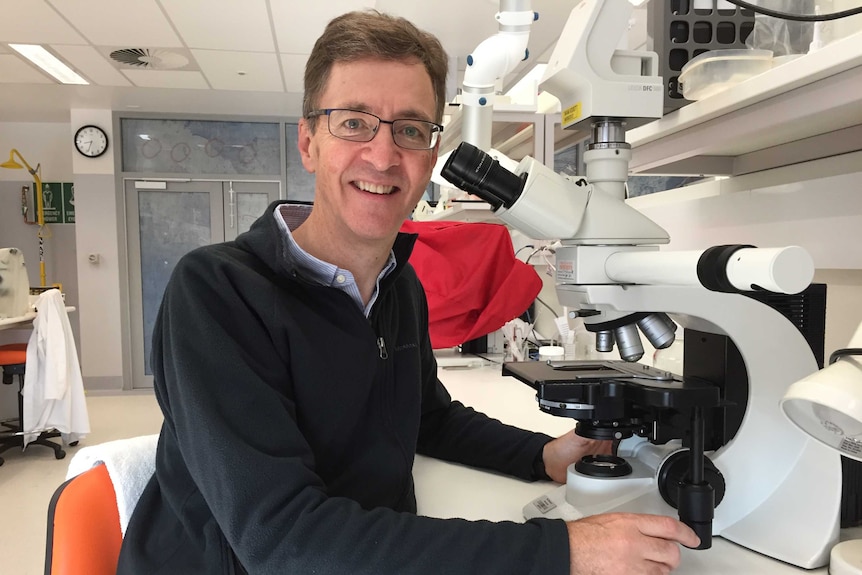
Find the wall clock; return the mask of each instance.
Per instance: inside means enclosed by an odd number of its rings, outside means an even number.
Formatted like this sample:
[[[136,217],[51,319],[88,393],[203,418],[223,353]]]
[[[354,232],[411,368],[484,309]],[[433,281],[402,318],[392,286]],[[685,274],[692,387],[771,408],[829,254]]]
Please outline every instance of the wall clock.
[[[108,145],[108,138],[106,132],[102,129],[93,125],[85,125],[77,130],[74,139],[75,148],[80,153],[86,157],[93,158],[99,157],[106,152]]]

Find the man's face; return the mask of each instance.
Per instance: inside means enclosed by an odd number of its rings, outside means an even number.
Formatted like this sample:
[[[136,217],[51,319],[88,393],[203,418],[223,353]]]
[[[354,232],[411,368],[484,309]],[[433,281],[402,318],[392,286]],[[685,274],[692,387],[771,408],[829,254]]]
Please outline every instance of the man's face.
[[[437,156],[437,150],[408,150],[399,147],[394,143],[390,124],[381,124],[375,137],[369,142],[346,141],[332,136],[327,127],[327,116],[318,116],[314,135],[309,129],[306,120],[300,120],[299,147],[304,167],[316,175],[315,217],[317,225],[334,240],[354,242],[391,242],[404,220],[415,207],[427,185]],[[319,103],[320,109],[345,108],[367,111],[389,121],[406,118],[435,121],[435,100],[431,79],[421,63],[367,59],[353,62],[335,64]]]

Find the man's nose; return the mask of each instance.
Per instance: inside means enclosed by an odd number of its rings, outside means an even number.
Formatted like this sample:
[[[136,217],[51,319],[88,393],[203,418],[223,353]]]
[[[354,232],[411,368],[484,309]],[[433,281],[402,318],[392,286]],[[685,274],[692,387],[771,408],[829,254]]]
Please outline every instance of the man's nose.
[[[379,171],[384,171],[393,166],[400,164],[402,154],[402,150],[394,141],[391,125],[381,123],[373,139],[365,144],[364,158],[368,161]]]

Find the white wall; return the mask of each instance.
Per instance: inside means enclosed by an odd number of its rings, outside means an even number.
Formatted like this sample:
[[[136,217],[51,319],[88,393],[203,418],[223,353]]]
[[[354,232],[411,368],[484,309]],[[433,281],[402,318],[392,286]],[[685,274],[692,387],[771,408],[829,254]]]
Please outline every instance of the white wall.
[[[121,272],[124,255],[121,251],[122,242],[118,232],[118,195],[114,173],[116,157],[119,153],[119,142],[113,133],[112,112],[108,110],[72,109],[68,137],[70,141],[77,129],[83,125],[96,124],[107,132],[109,140],[108,152],[99,158],[88,158],[74,153],[73,165],[76,194],[76,232],[81,338],[80,344],[81,362],[85,385],[89,389],[122,389],[124,371],[122,342],[124,338],[122,318],[124,312],[121,305]],[[94,264],[87,261],[90,254],[98,254],[98,263]]]

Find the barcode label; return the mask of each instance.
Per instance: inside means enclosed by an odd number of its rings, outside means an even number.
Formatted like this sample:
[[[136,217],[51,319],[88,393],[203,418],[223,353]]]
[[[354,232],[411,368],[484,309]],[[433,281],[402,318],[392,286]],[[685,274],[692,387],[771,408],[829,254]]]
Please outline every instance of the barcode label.
[[[556,504],[552,502],[550,498],[546,496],[544,496],[532,502],[536,508],[543,514],[545,514],[552,510],[556,508]]]

